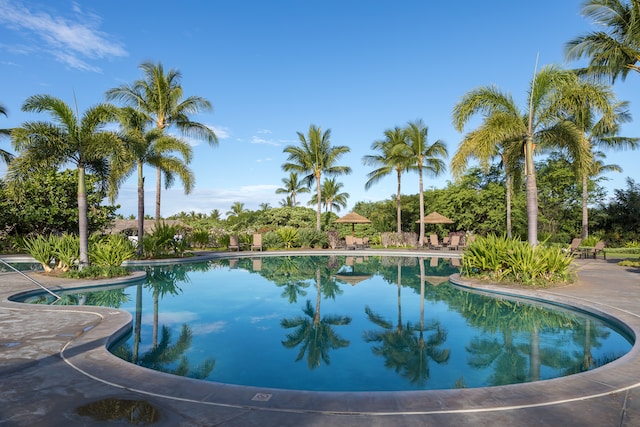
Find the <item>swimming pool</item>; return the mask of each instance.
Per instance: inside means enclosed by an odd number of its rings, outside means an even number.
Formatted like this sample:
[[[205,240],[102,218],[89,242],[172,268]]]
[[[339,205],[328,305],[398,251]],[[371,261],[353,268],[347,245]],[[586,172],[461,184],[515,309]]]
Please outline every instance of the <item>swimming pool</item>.
[[[323,391],[425,390],[464,387],[481,387],[547,379],[596,368],[623,355],[632,347],[628,338],[599,319],[563,309],[473,294],[448,285],[448,276],[456,271],[451,260],[412,257],[302,256],[273,257],[269,256],[147,268],[147,282],[138,286],[85,294],[79,300],[124,309],[135,315],[132,334],[111,351],[126,360],[158,370],[231,384]],[[80,297],[73,292],[65,296],[65,303],[72,303]]]

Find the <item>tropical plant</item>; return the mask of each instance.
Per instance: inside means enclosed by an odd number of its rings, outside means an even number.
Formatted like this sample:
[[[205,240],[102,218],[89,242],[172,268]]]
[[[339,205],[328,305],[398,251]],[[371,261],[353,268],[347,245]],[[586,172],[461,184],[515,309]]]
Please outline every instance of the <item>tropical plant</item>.
[[[624,81],[630,71],[640,72],[640,68],[637,64],[640,59],[640,28],[637,23],[640,19],[640,5],[637,0],[586,0],[583,5],[582,14],[592,20],[594,24],[604,29],[600,31],[594,31],[577,37],[569,41],[565,47],[565,52],[568,59],[575,60],[586,58],[590,61],[588,66],[577,71],[600,78],[609,77],[613,83],[619,76]]]
[[[321,189],[321,193],[322,203],[325,208],[325,212],[333,212],[333,208],[338,212],[347,205],[347,200],[350,194],[340,191],[344,184],[337,182],[334,177],[330,179],[324,179]],[[314,194],[309,202],[309,205],[317,204],[317,194]]]
[[[293,248],[298,238],[298,229],[291,227],[284,227],[276,229],[276,232],[279,237],[283,243],[285,248],[289,249]]]
[[[112,201],[116,198],[120,184],[137,171],[138,214],[138,241],[142,241],[144,237],[144,179],[143,168],[145,164],[158,168],[168,173],[180,176],[186,195],[191,192],[194,182],[193,172],[188,168],[192,155],[192,150],[189,144],[180,139],[164,134],[162,130],[155,128],[147,131],[148,123],[145,115],[139,111],[129,107],[124,107],[119,110],[118,118],[121,128],[119,135],[122,143],[120,155],[114,157],[112,164],[113,172],[111,176],[110,197]],[[139,256],[143,247],[139,245]],[[176,156],[176,152],[180,157]]]
[[[296,196],[302,193],[309,193],[310,191],[309,187],[303,182],[299,180],[298,174],[291,171],[288,178],[282,178],[282,180],[284,187],[276,189],[276,194],[286,194],[289,201],[286,206],[297,206],[298,204]]]
[[[549,66],[534,74],[528,95],[528,103],[526,109],[520,111],[510,95],[500,91],[492,86],[480,87],[468,93],[454,110],[454,125],[460,130],[477,113],[481,113],[488,117],[486,126],[473,139],[490,129],[492,136],[486,144],[520,143],[524,153],[526,185],[528,242],[533,246],[538,245],[538,211],[536,178],[533,155],[536,144],[546,147],[555,147],[583,141],[582,137],[574,125],[565,120],[561,120],[561,111],[564,106],[561,101],[572,87],[570,83],[575,81],[575,73]],[[490,157],[496,151],[490,148],[484,158]],[[582,161],[588,158],[589,153],[583,150]]]
[[[54,168],[70,163],[76,165],[78,176],[78,218],[80,245],[79,268],[89,264],[88,243],[87,195],[85,172],[89,170],[94,171],[105,180],[108,174],[107,159],[114,151],[117,140],[115,133],[102,130],[106,123],[115,119],[116,108],[107,104],[101,104],[86,110],[82,117],[78,116],[71,107],[59,99],[48,95],[35,95],[26,99],[21,110],[28,112],[47,112],[52,116],[53,122],[45,122],[41,121],[27,122],[12,132],[13,143],[20,156],[10,164],[10,173],[14,180],[26,176],[31,170],[43,168]]]
[[[27,237],[23,239],[22,244],[27,253],[35,259],[43,268],[46,273],[53,271],[52,263],[54,262],[55,248],[51,236],[46,237],[42,235],[38,235],[34,237]]]
[[[106,97],[110,100],[119,100],[143,113],[147,122],[151,123],[162,133],[173,125],[185,136],[203,139],[213,146],[217,145],[218,139],[214,131],[206,125],[191,120],[190,115],[203,111],[211,110],[211,103],[203,97],[191,96],[183,99],[183,89],[181,85],[181,73],[177,70],[171,69],[165,74],[163,65],[159,63],[143,62],[140,67],[146,77],[129,85],[124,85],[106,91]],[[164,168],[161,164],[156,170],[156,206],[155,219],[158,223],[160,219],[161,190],[162,174],[165,179],[165,188],[169,188],[174,182],[174,171]]]
[[[5,162],[3,163],[9,164],[10,162],[14,157],[14,155],[9,152],[2,149],[0,149],[0,159]],[[11,130],[9,129],[0,129],[0,136],[4,136],[2,135],[9,136],[11,132]],[[7,114],[7,110],[5,106],[1,104],[0,105],[0,114],[5,116],[6,118]]]
[[[318,127],[310,125],[307,137],[302,132],[297,132],[301,146],[296,146],[290,145],[284,148],[283,152],[288,154],[287,162],[282,166],[285,171],[306,174],[304,181],[309,187],[314,180],[316,184],[317,210],[316,221],[316,229],[321,231],[321,211],[322,203],[321,184],[322,174],[332,176],[344,174],[349,174],[352,169],[348,166],[335,165],[342,155],[349,152],[350,148],[346,146],[332,146],[330,140],[331,131],[329,129],[324,132]]]
[[[101,267],[119,267],[126,261],[133,258],[136,250],[133,244],[125,235],[119,234],[113,234],[91,241],[91,260],[92,264]]]
[[[424,192],[423,173],[436,177],[445,172],[446,166],[442,158],[446,158],[448,153],[446,146],[443,141],[437,139],[434,143],[429,144],[427,139],[428,135],[428,129],[420,119],[413,122],[410,122],[405,130],[406,136],[405,143],[396,147],[396,153],[407,160],[408,170],[414,170],[418,172],[419,180],[420,216],[419,231],[419,245],[421,248],[424,244]]]
[[[393,129],[388,129],[384,131],[385,139],[373,142],[371,149],[379,153],[371,155],[365,155],[362,160],[364,165],[375,166],[379,166],[367,174],[368,179],[365,185],[365,189],[369,190],[373,184],[377,183],[384,177],[396,171],[397,179],[397,193],[396,197],[397,219],[397,233],[402,233],[401,218],[401,174],[409,170],[409,163],[410,159],[399,154],[397,147],[405,143],[406,134],[404,129],[396,127]]]
[[[513,282],[524,285],[545,287],[555,283],[565,283],[570,282],[575,278],[571,266],[573,259],[572,255],[563,251],[560,247],[541,245],[534,247],[517,239],[510,239],[505,236],[487,235],[489,236],[476,238],[465,251],[462,258],[462,274],[469,276],[484,277],[497,281]]]
[[[451,161],[451,169],[455,177],[459,179],[462,173],[466,170],[468,162],[472,158],[477,159],[485,172],[489,170],[489,161],[495,157],[499,158],[506,175],[506,231],[508,237],[512,237],[512,200],[513,188],[521,182],[522,142],[520,137],[513,138],[510,134],[505,139],[504,132],[505,121],[512,120],[517,121],[519,114],[511,99],[498,93],[494,87],[475,90],[467,94],[454,108],[453,117],[454,125],[458,131],[462,131],[464,126],[464,116],[469,105],[480,102],[478,98],[494,98],[495,105],[490,108],[491,112],[486,115],[483,123],[479,128],[465,135]]]

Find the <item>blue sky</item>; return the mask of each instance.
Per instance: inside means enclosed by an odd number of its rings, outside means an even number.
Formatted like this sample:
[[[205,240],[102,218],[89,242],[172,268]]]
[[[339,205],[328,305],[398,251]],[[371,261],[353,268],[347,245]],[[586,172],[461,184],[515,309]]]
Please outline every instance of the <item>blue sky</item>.
[[[215,110],[192,117],[216,130],[221,143],[215,148],[193,140],[194,159],[191,165],[196,177],[195,191],[186,197],[179,183],[163,193],[162,216],[191,211],[208,213],[215,208],[225,214],[234,202],[243,202],[246,208],[255,209],[264,201],[276,208],[284,196],[274,193],[288,174],[282,171],[284,146],[298,143],[296,131],[306,133],[311,123],[331,131],[333,145],[348,145],[352,150],[341,161],[354,169],[350,175],[337,177],[350,197],[345,213],[358,201],[375,201],[390,198],[396,191],[395,176],[389,176],[366,192],[363,187],[371,167],[361,165],[362,156],[371,153],[370,144],[383,136],[384,130],[421,118],[429,128],[429,141],[444,140],[452,157],[463,136],[451,126],[451,109],[465,93],[479,86],[495,84],[523,106],[538,54],[540,67],[552,64],[568,68],[579,64],[564,62],[564,45],[569,39],[595,29],[580,13],[582,0],[539,0],[534,3],[509,0],[444,2],[373,0],[273,1],[225,0],[168,2],[132,1],[0,0],[0,101],[9,111],[9,118],[0,117],[0,128],[19,126],[23,121],[48,118],[43,114],[24,114],[19,109],[28,95],[49,94],[73,104],[74,92],[81,111],[104,100],[104,91],[143,77],[138,64],[149,60],[180,71],[185,95],[198,95],[211,100]],[[624,127],[623,134],[640,137],[640,76],[633,74],[624,82],[616,83],[617,98],[630,101],[635,122]],[[625,188],[626,176],[638,181],[638,152],[608,152],[607,162],[621,165],[624,173],[608,175],[607,188]],[[131,180],[122,187],[117,202],[123,215],[136,213],[135,181]],[[155,172],[146,170],[146,213],[154,214]],[[403,194],[418,193],[417,174],[403,175]],[[425,180],[425,187],[442,188],[453,178],[449,174]],[[9,140],[1,139],[0,148],[11,150]],[[309,196],[299,198],[305,206]]]

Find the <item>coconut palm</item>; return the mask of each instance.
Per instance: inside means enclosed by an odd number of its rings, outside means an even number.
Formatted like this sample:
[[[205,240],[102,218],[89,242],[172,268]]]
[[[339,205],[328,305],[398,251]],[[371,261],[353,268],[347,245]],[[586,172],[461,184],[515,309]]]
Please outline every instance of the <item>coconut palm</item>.
[[[491,115],[487,116],[483,124],[477,129],[465,135],[451,161],[451,169],[454,176],[458,179],[467,168],[468,161],[472,159],[478,160],[483,170],[488,171],[490,166],[489,161],[494,158],[498,158],[505,171],[506,181],[506,225],[507,237],[512,238],[511,198],[513,193],[513,188],[519,184],[521,179],[521,172],[520,168],[523,158],[521,138],[509,138],[501,141],[504,122],[504,111],[494,111]],[[464,99],[454,107],[454,123],[458,131],[462,131],[458,121],[458,113],[462,103],[469,100]]]
[[[289,178],[282,178],[282,180],[284,187],[276,189],[276,194],[287,194],[291,201],[291,206],[297,206],[297,202],[296,198],[297,194],[304,193],[309,193],[310,191],[309,187],[299,180],[298,174],[294,172],[290,172]]]
[[[373,184],[378,182],[384,177],[396,171],[397,177],[397,193],[396,197],[397,213],[397,233],[401,233],[401,175],[408,170],[408,158],[398,155],[396,147],[405,143],[405,130],[396,126],[394,129],[387,129],[384,133],[385,139],[375,141],[370,148],[379,154],[365,155],[362,160],[364,165],[377,166],[377,168],[367,174],[368,180],[365,184],[365,189],[369,190]]]
[[[472,138],[478,144],[487,144],[483,155],[486,159],[498,152],[495,148],[496,144],[511,145],[518,141],[524,152],[528,227],[528,239],[531,245],[537,246],[537,230],[538,214],[537,189],[533,157],[536,144],[546,147],[564,145],[577,144],[582,139],[578,130],[569,122],[561,119],[560,112],[562,108],[560,101],[575,78],[574,73],[551,66],[543,69],[535,74],[530,86],[527,107],[521,111],[515,103],[511,95],[503,92],[493,86],[479,87],[466,94],[454,109],[453,116],[454,126],[461,131],[467,122],[477,113],[483,114],[486,118],[482,126]],[[588,158],[588,153],[583,150],[582,160]],[[483,138],[490,131],[491,136],[488,141]]]
[[[596,162],[595,155],[603,156],[602,152],[596,150],[606,148],[616,149],[635,148],[638,142],[638,138],[625,137],[617,135],[621,124],[631,120],[627,102],[618,102],[611,87],[584,80],[576,78],[569,82],[561,101],[564,110],[565,120],[575,125],[581,136],[581,140],[571,143],[571,139],[565,148],[573,160],[573,167],[582,185],[582,239],[588,237],[588,179],[596,171],[604,172]],[[585,155],[584,150],[588,150]]]
[[[81,117],[67,104],[58,98],[47,95],[35,95],[27,98],[22,107],[24,112],[45,112],[51,114],[52,122],[41,121],[27,122],[12,132],[13,144],[20,157],[11,163],[10,176],[17,179],[27,173],[33,168],[48,167],[56,168],[69,163],[76,165],[78,176],[78,194],[79,258],[79,269],[89,264],[88,246],[87,193],[85,175],[86,171],[96,172],[105,182],[108,174],[107,157],[113,154],[118,144],[116,133],[104,131],[104,125],[115,118],[117,109],[109,104],[102,104],[89,108]]]
[[[237,217],[241,215],[243,213],[248,211],[244,208],[244,203],[240,202],[234,202],[231,206],[229,211],[226,212],[227,217]]]
[[[578,60],[586,57],[589,61],[588,66],[578,71],[601,78],[610,77],[612,84],[619,77],[624,81],[630,71],[640,72],[640,68],[637,64],[640,59],[640,27],[638,23],[640,19],[640,3],[636,0],[588,0],[584,3],[582,12],[584,16],[591,18],[593,23],[605,28],[604,29],[579,36],[568,42],[565,47],[566,57],[571,60]]]
[[[184,136],[205,140],[211,145],[217,145],[218,140],[214,131],[206,125],[191,120],[190,115],[213,109],[211,103],[203,97],[191,96],[183,99],[183,90],[180,82],[181,74],[178,70],[170,69],[165,73],[162,63],[143,62],[140,66],[146,78],[134,82],[130,85],[124,85],[106,91],[107,100],[119,100],[145,114],[148,122],[152,123],[162,132],[174,125]],[[155,218],[157,223],[160,218],[162,176],[164,171],[165,181],[165,188],[169,188],[173,183],[174,175],[171,170],[164,170],[159,166],[156,170],[156,207]]]
[[[337,213],[338,212],[347,205],[347,200],[350,194],[340,191],[344,184],[336,182],[335,177],[330,179],[324,179],[321,190],[322,199],[322,203],[325,207],[325,212],[333,212],[334,207]],[[313,205],[317,203],[317,195],[315,195],[310,199],[309,205]]]
[[[436,177],[445,172],[446,166],[442,158],[447,158],[447,149],[443,141],[437,140],[432,144],[428,144],[428,129],[420,119],[413,122],[409,122],[407,128],[405,129],[406,135],[405,143],[396,147],[396,153],[407,160],[408,170],[414,170],[418,172],[419,180],[419,193],[420,227],[419,245],[421,248],[424,244],[424,193],[423,174],[426,173],[431,176]]]
[[[14,156],[10,153],[7,151],[0,149],[0,159],[2,159],[7,165],[12,160]],[[11,129],[0,129],[0,136],[4,135],[9,136],[11,132]],[[5,116],[6,118],[7,114],[7,111],[4,105],[0,104],[0,114]]]
[[[288,154],[287,162],[283,165],[283,169],[288,172],[294,171],[299,173],[306,174],[304,181],[309,187],[314,180],[316,183],[317,211],[317,230],[321,231],[321,209],[322,205],[321,184],[322,174],[333,176],[344,174],[349,174],[352,169],[348,166],[335,165],[342,155],[349,152],[350,148],[346,146],[332,146],[330,140],[331,129],[322,132],[321,128],[313,125],[309,126],[308,137],[301,132],[297,132],[300,142],[300,146],[295,146],[291,145],[284,148],[283,152]]]
[[[118,117],[121,127],[120,137],[122,142],[121,156],[118,156],[112,164],[114,172],[111,177],[114,184],[110,186],[110,200],[115,200],[118,192],[119,184],[137,171],[138,203],[138,242],[142,242],[144,234],[144,179],[143,168],[145,164],[158,168],[166,172],[179,175],[183,183],[185,193],[189,194],[193,188],[194,178],[193,173],[187,166],[191,159],[192,153],[191,146],[180,139],[164,134],[160,129],[154,128],[147,130],[148,125],[144,114],[130,107],[125,107],[120,110]],[[143,247],[139,243],[138,251],[141,255]],[[181,157],[175,156],[174,153],[179,153]]]

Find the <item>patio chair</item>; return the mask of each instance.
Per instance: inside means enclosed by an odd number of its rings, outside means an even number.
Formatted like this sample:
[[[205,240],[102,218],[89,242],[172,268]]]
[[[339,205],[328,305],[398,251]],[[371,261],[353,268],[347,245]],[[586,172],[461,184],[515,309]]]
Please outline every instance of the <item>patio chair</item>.
[[[363,240],[363,239],[359,237],[355,237],[354,240],[354,245],[356,249],[361,249],[364,247]]]
[[[460,236],[458,235],[453,235],[449,244],[448,247],[451,250],[459,250],[460,244]]]
[[[605,242],[603,241],[598,241],[594,247],[586,250],[586,252],[583,252],[585,256],[585,258],[592,255],[594,259],[596,258],[599,253],[603,253],[603,259],[607,260],[606,259],[606,252],[604,252]]]
[[[228,250],[230,251],[233,250],[239,251],[240,250],[239,239],[237,235],[230,235],[229,238]]]
[[[345,244],[346,250],[350,250],[351,249],[355,250],[356,249],[356,245],[355,238],[356,237],[348,235],[346,236],[345,237]]]
[[[432,249],[439,250],[443,248],[443,246],[439,243],[437,234],[431,234],[429,239],[429,243],[428,245],[429,249]]]
[[[263,250],[262,239],[262,234],[254,234],[253,237],[253,241],[250,248],[252,252],[254,249],[258,249],[261,251]]]
[[[571,254],[580,253],[579,247],[582,241],[582,238],[574,238],[571,243],[569,247],[565,250],[567,251]]]

